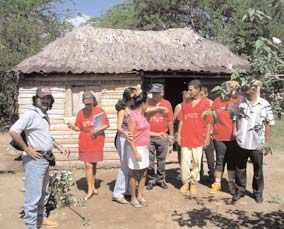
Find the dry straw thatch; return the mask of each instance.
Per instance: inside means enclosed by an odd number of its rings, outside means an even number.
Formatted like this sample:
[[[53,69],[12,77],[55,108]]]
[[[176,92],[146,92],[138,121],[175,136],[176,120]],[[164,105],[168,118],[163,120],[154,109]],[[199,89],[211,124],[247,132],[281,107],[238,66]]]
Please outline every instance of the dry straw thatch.
[[[249,70],[249,63],[231,52],[229,49],[220,44],[203,38],[198,35],[189,29],[171,29],[163,31],[139,31],[96,28],[89,26],[85,26],[76,29],[46,46],[41,52],[25,60],[16,66],[16,70],[27,74],[35,72],[50,73],[98,73],[127,73],[135,71],[184,71],[199,72],[222,73],[231,73],[232,69],[237,67]]]

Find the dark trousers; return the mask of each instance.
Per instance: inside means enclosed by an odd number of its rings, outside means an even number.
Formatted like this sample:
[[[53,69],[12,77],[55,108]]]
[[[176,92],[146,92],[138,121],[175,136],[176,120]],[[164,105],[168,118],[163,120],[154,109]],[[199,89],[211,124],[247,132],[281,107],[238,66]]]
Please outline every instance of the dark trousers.
[[[239,148],[236,142],[237,141],[218,141],[214,140],[214,144],[216,152],[216,163],[215,170],[219,172],[224,172],[224,168],[227,162],[227,170],[235,171],[236,167],[236,162],[238,155],[238,148]]]
[[[149,155],[150,163],[147,171],[148,183],[156,184],[158,182],[164,181],[166,175],[165,170],[166,158],[169,146],[168,140],[167,139],[163,139],[159,137],[152,137],[150,138]],[[155,174],[155,161],[157,161],[157,174]]]
[[[210,143],[206,149],[204,150],[205,152],[207,162],[208,170],[209,170],[208,173],[209,177],[214,177],[214,162],[215,164],[214,155],[214,149],[215,151],[214,147],[213,140],[210,140]],[[204,172],[203,167],[203,154],[202,156],[201,163],[200,173],[202,176]]]
[[[250,158],[251,162],[252,162],[254,171],[253,176],[253,182],[252,184],[254,196],[262,196],[263,190],[264,190],[264,186],[263,167],[262,169],[263,161],[263,155],[261,151],[257,150],[251,150],[243,149],[239,147],[239,152],[236,163],[236,186],[239,193],[244,194],[245,194],[246,188],[246,170],[248,158]]]

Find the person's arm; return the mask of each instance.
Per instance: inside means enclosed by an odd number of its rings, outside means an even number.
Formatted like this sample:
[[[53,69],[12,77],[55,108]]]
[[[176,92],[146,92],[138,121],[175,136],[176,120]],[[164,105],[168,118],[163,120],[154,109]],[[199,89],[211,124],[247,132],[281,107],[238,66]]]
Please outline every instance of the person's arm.
[[[78,115],[77,113],[75,124],[68,122],[67,121],[67,126],[69,129],[79,132],[77,131],[81,131],[81,127],[80,122],[81,124],[80,119],[80,112],[82,111],[79,111]]]
[[[147,116],[151,116],[156,113],[159,113],[166,114],[170,111],[165,107],[160,106],[157,106],[153,107],[148,107],[145,112],[146,117]]]
[[[176,105],[176,106],[174,110],[174,120],[176,120],[181,109],[181,104],[180,104]]]
[[[131,141],[130,140],[129,144],[131,148],[133,153],[136,160],[137,161],[142,161],[142,160],[141,156],[137,150],[134,140],[134,136]],[[136,122],[134,118],[132,117],[131,116],[128,122],[128,130],[133,137],[134,135],[135,128],[136,126]]]
[[[210,122],[208,122],[206,126],[206,136],[204,142],[204,146],[203,144],[204,148],[208,148],[207,147],[210,143],[210,138],[212,126],[212,123]]]
[[[130,140],[131,142],[132,136],[128,130],[126,131],[122,129],[123,120],[125,115],[125,110],[121,110],[118,112],[117,119],[117,129],[118,133],[122,134],[126,137],[129,142]]]
[[[150,131],[150,136],[157,137],[165,138],[167,134],[163,132],[154,132]]]
[[[34,149],[26,144],[23,139],[21,135],[14,131],[10,129],[9,132],[10,135],[17,143],[28,155],[34,159],[38,159],[42,158],[42,154],[41,153],[36,150],[38,149]]]
[[[76,126],[73,124],[69,122],[68,121],[67,125],[69,129],[76,131],[80,131],[82,129],[80,127]]]
[[[178,145],[182,146],[181,145],[181,131],[183,123],[182,119],[181,121],[180,119],[179,123],[177,137],[177,141]]]
[[[271,143],[272,129],[270,125],[265,125],[265,144],[270,144]]]
[[[68,148],[66,148],[61,145],[57,142],[55,141],[57,140],[53,139],[53,146],[62,154],[69,156],[70,152],[70,149]]]
[[[94,128],[92,132],[93,136],[97,136],[101,134],[108,128],[109,128],[109,121],[105,112],[106,111],[102,111],[104,112],[104,118],[103,125],[96,128]]]
[[[169,121],[168,123],[169,135],[169,144],[170,146],[173,145],[174,141],[174,128],[173,121]]]

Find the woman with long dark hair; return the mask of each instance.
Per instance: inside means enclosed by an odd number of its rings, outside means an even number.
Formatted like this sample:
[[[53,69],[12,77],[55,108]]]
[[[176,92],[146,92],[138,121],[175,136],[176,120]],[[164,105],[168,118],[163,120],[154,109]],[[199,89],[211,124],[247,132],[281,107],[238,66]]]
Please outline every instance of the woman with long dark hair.
[[[132,136],[128,130],[128,122],[129,116],[133,109],[133,97],[136,92],[136,88],[129,87],[124,90],[122,99],[118,101],[115,107],[117,111],[117,135],[115,140],[115,144],[120,158],[121,168],[118,173],[113,193],[113,199],[119,203],[124,204],[128,203],[124,196],[128,191],[129,175],[129,171],[127,163],[127,159],[126,148],[127,140],[131,140]]]

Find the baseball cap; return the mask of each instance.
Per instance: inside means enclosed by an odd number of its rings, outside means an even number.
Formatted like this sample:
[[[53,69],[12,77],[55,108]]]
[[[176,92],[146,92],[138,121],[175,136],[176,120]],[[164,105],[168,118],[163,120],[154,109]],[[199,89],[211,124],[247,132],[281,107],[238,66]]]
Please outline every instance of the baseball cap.
[[[38,87],[36,91],[36,96],[41,97],[41,98],[49,95],[52,95],[51,89],[49,87],[41,86],[43,87]]]
[[[163,91],[164,91],[164,86],[162,84],[156,83],[157,84],[152,84],[152,86],[149,92],[152,93],[159,93]]]
[[[94,97],[92,93],[90,92],[92,91],[85,91],[83,94],[83,103],[86,104],[94,103]]]

